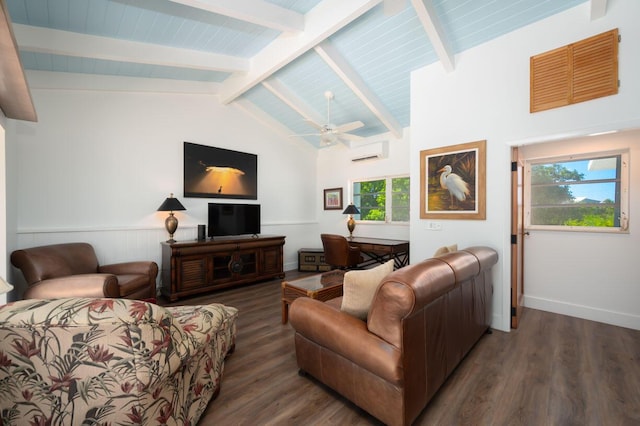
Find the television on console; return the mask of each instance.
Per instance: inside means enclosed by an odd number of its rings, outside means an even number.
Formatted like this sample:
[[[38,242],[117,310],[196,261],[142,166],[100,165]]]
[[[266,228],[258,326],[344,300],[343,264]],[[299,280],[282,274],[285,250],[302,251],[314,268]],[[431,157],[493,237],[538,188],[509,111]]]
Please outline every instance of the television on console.
[[[260,204],[218,203],[208,203],[208,236],[211,238],[219,236],[243,235],[250,234],[256,235],[260,233]]]

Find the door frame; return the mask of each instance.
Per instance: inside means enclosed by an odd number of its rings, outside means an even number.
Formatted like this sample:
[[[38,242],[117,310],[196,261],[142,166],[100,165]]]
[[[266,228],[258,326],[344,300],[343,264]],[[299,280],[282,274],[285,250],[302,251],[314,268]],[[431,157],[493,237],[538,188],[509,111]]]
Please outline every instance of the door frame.
[[[511,154],[511,251],[511,273],[510,277],[511,283],[510,308],[511,328],[515,329],[518,327],[522,311],[524,287],[524,204],[524,162],[519,157],[519,152],[518,147],[511,147]]]

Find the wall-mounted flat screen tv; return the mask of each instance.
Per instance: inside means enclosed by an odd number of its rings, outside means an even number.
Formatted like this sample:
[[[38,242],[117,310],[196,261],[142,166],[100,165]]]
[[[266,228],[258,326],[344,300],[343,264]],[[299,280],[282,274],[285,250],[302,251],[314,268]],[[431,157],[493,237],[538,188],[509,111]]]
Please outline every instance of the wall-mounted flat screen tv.
[[[184,142],[184,197],[247,199],[257,200],[257,155],[199,144]]]
[[[208,203],[208,236],[212,238],[217,236],[244,235],[251,234],[256,235],[260,233],[260,204]]]

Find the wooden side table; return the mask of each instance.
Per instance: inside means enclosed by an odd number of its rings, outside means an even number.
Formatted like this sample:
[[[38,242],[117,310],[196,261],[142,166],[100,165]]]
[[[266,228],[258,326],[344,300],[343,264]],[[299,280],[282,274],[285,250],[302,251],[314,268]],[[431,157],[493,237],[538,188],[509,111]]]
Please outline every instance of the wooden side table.
[[[303,248],[298,251],[298,271],[315,271],[322,272],[329,271],[333,268],[325,262],[324,253],[323,248]]]
[[[334,270],[295,280],[282,282],[282,324],[288,323],[288,312],[289,306],[293,301],[299,297],[308,297],[322,301],[329,300],[343,295],[343,280],[345,271],[339,270]]]

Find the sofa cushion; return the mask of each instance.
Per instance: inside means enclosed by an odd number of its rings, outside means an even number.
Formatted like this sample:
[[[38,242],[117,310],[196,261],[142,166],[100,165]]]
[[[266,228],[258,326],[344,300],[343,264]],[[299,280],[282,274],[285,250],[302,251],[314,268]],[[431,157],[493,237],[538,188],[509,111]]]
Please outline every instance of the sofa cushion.
[[[458,251],[457,244],[452,244],[454,245],[445,246],[438,248],[434,254],[434,257],[437,256],[448,253]]]
[[[365,270],[355,270],[346,272],[344,276],[343,287],[343,295],[341,309],[342,311],[366,321],[370,306],[376,291],[383,278],[393,271],[395,261],[391,260],[383,264],[374,268]]]
[[[17,250],[11,254],[11,260],[12,264],[21,270],[26,280],[29,285],[48,279],[80,274],[88,274],[98,272],[98,259],[92,246],[87,243],[64,243]]]
[[[117,275],[118,289],[121,297],[132,294],[141,289],[147,289],[149,286],[149,277],[145,275],[137,274],[123,274],[123,275]]]
[[[0,308],[0,414],[0,423],[9,425],[24,424],[113,424],[144,424],[195,425],[210,401],[220,390],[225,357],[234,347],[237,309],[219,304],[166,307],[134,300],[115,298],[65,298],[48,300],[36,299],[12,302]]]

